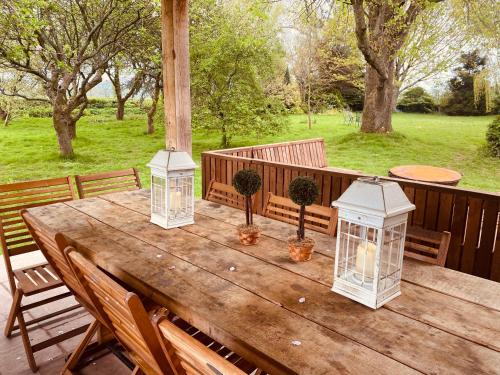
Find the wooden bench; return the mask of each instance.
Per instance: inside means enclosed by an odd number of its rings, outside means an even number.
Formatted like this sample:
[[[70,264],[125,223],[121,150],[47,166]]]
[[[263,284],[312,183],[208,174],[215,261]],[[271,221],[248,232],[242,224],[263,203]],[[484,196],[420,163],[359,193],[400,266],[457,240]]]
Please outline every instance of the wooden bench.
[[[225,184],[212,180],[209,184],[206,195],[205,196],[205,200],[240,209],[244,209],[245,205],[245,197],[237,192],[233,186]],[[252,205],[255,213],[255,201],[252,197]]]
[[[76,174],[75,179],[79,195],[81,199],[99,195],[121,191],[132,190],[136,190],[141,188],[141,184],[138,171],[134,168],[124,170],[114,171],[82,176]]]
[[[444,267],[445,266],[451,235],[449,231],[437,232],[413,226],[408,226],[406,234],[405,249],[404,256],[420,260],[429,263]]]
[[[305,222],[305,228],[333,236],[335,232],[337,224],[338,213],[336,209],[314,204],[306,207]],[[291,199],[274,195],[273,193],[268,193],[265,203],[263,216],[299,226],[298,225],[299,212],[300,206],[294,203]]]

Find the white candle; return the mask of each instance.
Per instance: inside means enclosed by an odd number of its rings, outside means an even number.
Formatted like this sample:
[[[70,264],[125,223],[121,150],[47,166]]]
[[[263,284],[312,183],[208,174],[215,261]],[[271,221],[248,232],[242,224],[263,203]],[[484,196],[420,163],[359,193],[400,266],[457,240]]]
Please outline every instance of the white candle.
[[[376,246],[374,243],[368,242],[364,242],[357,246],[356,262],[355,267],[357,273],[361,276],[364,271],[365,278],[373,278],[375,265]]]
[[[171,212],[172,212],[175,214],[177,214],[180,207],[181,193],[181,192],[174,190],[176,189],[171,189],[170,194],[170,205],[169,207]]]

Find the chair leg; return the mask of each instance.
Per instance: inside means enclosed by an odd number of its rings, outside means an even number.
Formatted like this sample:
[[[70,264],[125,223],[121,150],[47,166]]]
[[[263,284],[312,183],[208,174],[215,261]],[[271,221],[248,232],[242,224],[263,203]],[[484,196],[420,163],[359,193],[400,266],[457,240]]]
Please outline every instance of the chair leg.
[[[22,339],[29,365],[30,369],[35,373],[38,369],[34,358],[33,351],[31,345],[29,336],[27,330],[26,325],[22,311],[18,311],[17,318]]]
[[[20,290],[16,288],[13,297],[13,299],[8,318],[6,324],[4,332],[5,337],[10,337],[18,314],[20,311],[21,302],[23,294]]]
[[[72,371],[77,364],[84,352],[90,341],[94,336],[101,324],[95,319],[94,322],[90,324],[84,336],[69,358],[66,362],[61,372],[62,375],[72,374]]]

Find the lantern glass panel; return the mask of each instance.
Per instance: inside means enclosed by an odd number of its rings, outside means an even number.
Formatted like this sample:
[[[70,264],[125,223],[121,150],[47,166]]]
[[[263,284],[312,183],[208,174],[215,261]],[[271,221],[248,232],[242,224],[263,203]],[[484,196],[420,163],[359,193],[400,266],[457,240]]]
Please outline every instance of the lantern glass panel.
[[[376,266],[377,243],[380,230],[376,228],[362,225],[351,222],[345,220],[341,220],[339,238],[340,244],[337,277],[359,286],[370,291],[374,291],[374,281]]]
[[[166,205],[165,204],[166,179],[160,176],[152,175],[152,213],[162,216],[166,216],[165,209]]]
[[[401,270],[401,256],[402,252],[401,250],[404,245],[406,223],[401,223],[392,227],[384,229],[383,244],[381,250],[380,268],[379,275],[378,291],[380,292],[390,288],[399,283]]]
[[[169,192],[168,199],[169,215],[168,219],[174,221],[187,219],[193,216],[193,191],[194,177],[192,176],[177,176],[169,178]]]

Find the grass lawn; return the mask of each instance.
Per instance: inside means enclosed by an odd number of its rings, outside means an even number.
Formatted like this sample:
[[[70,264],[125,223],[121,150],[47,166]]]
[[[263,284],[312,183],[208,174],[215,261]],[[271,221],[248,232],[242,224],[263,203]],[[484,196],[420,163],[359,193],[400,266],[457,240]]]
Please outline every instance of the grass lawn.
[[[374,174],[385,175],[390,167],[403,164],[427,164],[451,168],[461,172],[465,176],[459,186],[489,191],[500,192],[500,160],[483,156],[486,126],[494,117],[452,117],[437,115],[406,114],[398,113],[393,118],[395,133],[389,136],[368,134],[360,134],[357,127],[344,125],[342,115],[317,115],[312,130],[307,129],[306,117],[302,115],[290,116],[289,127],[279,135],[252,137],[234,137],[233,146],[240,146],[321,137],[325,139],[330,166],[354,169]],[[158,149],[164,147],[164,133],[162,129],[152,136],[145,135],[145,119],[143,115],[131,114],[122,122],[116,121],[112,115],[103,114],[84,117],[78,124],[78,137],[74,143],[76,157],[72,160],[64,160],[58,157],[57,143],[50,119],[21,118],[14,120],[8,128],[0,128],[0,183],[77,174],[83,174],[135,166],[139,168],[145,186],[149,185],[147,163]],[[193,139],[193,153],[196,163],[200,164],[201,151],[219,148],[220,136],[214,133],[195,133]],[[200,173],[197,173],[197,194],[200,195]]]

